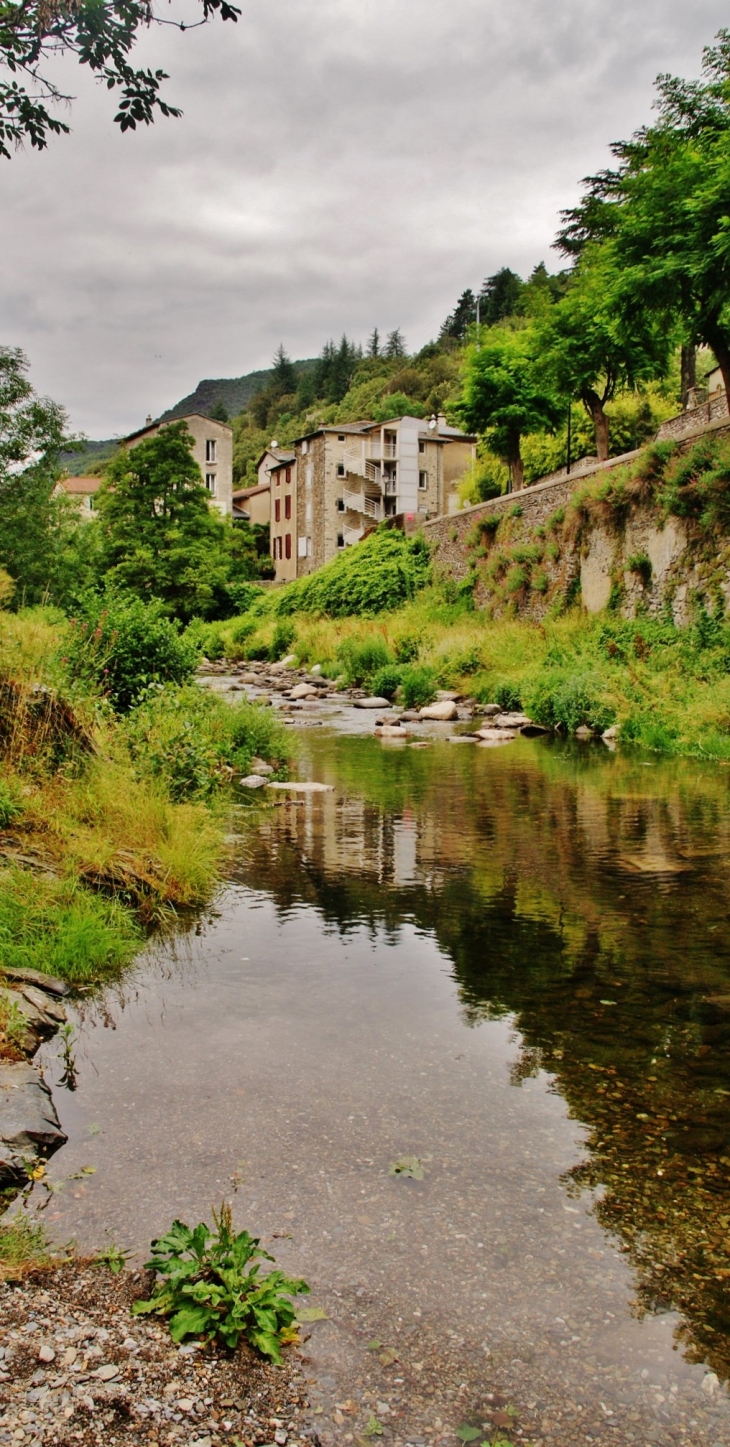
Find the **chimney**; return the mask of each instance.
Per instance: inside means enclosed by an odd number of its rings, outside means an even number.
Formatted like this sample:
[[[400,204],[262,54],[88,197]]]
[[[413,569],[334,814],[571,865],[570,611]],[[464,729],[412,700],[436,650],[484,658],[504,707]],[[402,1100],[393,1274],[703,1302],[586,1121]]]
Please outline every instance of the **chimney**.
[[[447,426],[447,420],[444,414],[439,413],[437,418],[438,430],[441,430]]]

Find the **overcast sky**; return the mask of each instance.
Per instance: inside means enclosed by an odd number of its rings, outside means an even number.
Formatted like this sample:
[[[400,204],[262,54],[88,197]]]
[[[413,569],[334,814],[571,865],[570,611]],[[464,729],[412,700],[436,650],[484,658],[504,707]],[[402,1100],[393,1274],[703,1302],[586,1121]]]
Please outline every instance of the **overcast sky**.
[[[550,249],[561,208],[575,202],[581,177],[606,163],[608,145],[650,118],[654,78],[659,71],[698,75],[702,48],[728,18],[723,0],[420,0],[239,0],[243,14],[237,26],[218,23],[186,35],[164,27],[144,36],[137,60],[169,70],[168,99],[182,106],[185,116],[124,137],[112,123],[114,100],[68,61],[55,74],[77,99],[69,116],[73,134],[0,163],[0,341],[28,352],[34,385],[67,406],[72,426],[95,438],[125,433],[172,404],[205,377],[235,376],[268,364],[280,340],[293,357],[316,355],[329,335],[365,341],[372,327],[401,328],[412,351],[433,337],[461,291],[505,264],[525,275],[542,258],[552,270],[564,264]]]

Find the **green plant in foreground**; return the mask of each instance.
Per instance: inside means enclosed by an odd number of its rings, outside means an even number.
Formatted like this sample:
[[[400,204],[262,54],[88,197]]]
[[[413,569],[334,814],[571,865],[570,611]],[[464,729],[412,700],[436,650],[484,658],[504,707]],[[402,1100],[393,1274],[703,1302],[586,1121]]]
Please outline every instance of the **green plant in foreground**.
[[[22,806],[16,794],[4,781],[0,780],[0,829],[6,829],[14,823],[22,814]]]
[[[130,1250],[119,1247],[112,1242],[94,1257],[94,1264],[107,1266],[114,1276],[120,1274],[132,1254]]]
[[[0,1226],[0,1279],[10,1280],[19,1278],[26,1271],[43,1264],[49,1260],[50,1252],[43,1224],[35,1224],[22,1212]]]
[[[170,1318],[170,1333],[175,1343],[190,1335],[220,1339],[233,1350],[242,1336],[271,1361],[281,1364],[280,1344],[294,1338],[295,1309],[289,1296],[310,1291],[305,1281],[289,1278],[277,1269],[260,1278],[258,1259],[274,1260],[247,1231],[234,1234],[230,1207],[224,1202],[214,1216],[215,1232],[202,1222],[192,1229],[176,1219],[168,1233],[152,1242],[152,1255],[146,1266],[160,1277],[149,1300],[134,1303],[133,1314],[153,1314]]]

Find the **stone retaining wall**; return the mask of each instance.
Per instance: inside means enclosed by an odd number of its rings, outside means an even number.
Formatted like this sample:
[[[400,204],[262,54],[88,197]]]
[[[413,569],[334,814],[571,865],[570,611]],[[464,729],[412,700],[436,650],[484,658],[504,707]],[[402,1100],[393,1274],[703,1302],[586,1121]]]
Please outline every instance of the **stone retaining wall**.
[[[422,531],[431,545],[436,568],[458,583],[475,577],[475,603],[498,614],[510,611],[539,620],[563,601],[580,596],[588,612],[600,611],[612,600],[626,616],[634,616],[638,608],[656,614],[670,604],[677,623],[688,621],[691,600],[711,586],[726,593],[730,603],[730,539],[720,536],[709,542],[679,518],[660,519],[654,507],[636,504],[619,525],[616,516],[595,517],[564,535],[562,519],[577,489],[589,479],[606,474],[640,456],[634,451],[567,475],[553,476],[523,490],[465,508],[461,512],[424,522]],[[677,435],[683,447],[705,435],[730,435],[727,407],[708,423],[704,407],[682,417],[682,421],[704,411],[706,416]],[[544,550],[538,564],[525,561],[526,587],[515,587],[525,546]],[[497,548],[506,560],[501,579],[494,576],[493,562]],[[498,532],[488,526],[491,519],[499,519]]]

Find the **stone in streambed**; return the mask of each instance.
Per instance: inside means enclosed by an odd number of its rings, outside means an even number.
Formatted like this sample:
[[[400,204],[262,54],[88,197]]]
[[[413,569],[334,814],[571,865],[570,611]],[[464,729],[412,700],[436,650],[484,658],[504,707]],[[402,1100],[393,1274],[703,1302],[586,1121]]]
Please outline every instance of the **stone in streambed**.
[[[493,743],[508,742],[513,740],[517,735],[517,731],[498,728],[482,728],[473,736],[479,741]]]
[[[443,700],[421,708],[419,712],[419,718],[427,720],[449,722],[459,717],[455,701],[453,700]]]
[[[265,761],[255,756],[251,761],[251,767],[254,775],[264,775],[269,776],[275,772],[274,768]]]
[[[318,690],[314,685],[304,682],[294,686],[289,693],[289,697],[295,700],[309,698],[313,698],[318,696]]]
[[[65,1143],[67,1138],[62,1130],[48,1089],[39,1071],[25,1062],[17,1063],[0,1060],[0,1185],[22,1184],[29,1178],[30,1172],[39,1161]]]
[[[320,782],[312,781],[297,781],[293,782],[269,782],[266,788],[278,790],[284,790],[302,793],[315,793],[320,792],[333,791],[334,787]]]
[[[492,722],[494,727],[502,729],[519,730],[533,725],[533,721],[526,715],[522,713],[512,712],[500,713],[493,717]]]
[[[407,740],[409,731],[396,724],[387,724],[378,729],[376,737],[388,739],[398,739]]]
[[[244,788],[253,789],[257,789],[263,787],[267,782],[266,777],[258,774],[254,774],[243,777],[240,781],[240,786]]]
[[[58,996],[66,996],[70,990],[68,983],[60,979],[31,968],[2,965],[2,974],[7,978],[37,986],[45,992]]]
[[[354,701],[353,707],[363,709],[388,709],[389,705],[389,700],[381,697],[372,696],[372,697],[359,698]]]

